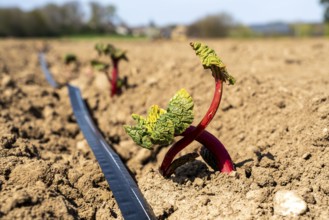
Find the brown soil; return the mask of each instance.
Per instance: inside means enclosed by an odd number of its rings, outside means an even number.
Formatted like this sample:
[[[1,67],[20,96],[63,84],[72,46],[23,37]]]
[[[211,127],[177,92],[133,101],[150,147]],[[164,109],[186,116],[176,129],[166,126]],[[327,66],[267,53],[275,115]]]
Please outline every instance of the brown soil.
[[[298,218],[303,219],[329,219],[329,54],[329,41],[325,39],[281,39],[277,40],[246,40],[204,41],[218,52],[225,62],[229,71],[238,79],[235,86],[226,86],[219,112],[207,129],[224,142],[236,165],[237,171],[229,175],[212,171],[199,156],[196,161],[181,166],[171,178],[165,179],[158,173],[158,168],[168,148],[159,148],[152,152],[136,146],[123,130],[122,125],[132,124],[131,113],[145,114],[149,105],[158,104],[164,108],[172,95],[181,88],[186,88],[195,100],[195,125],[201,119],[211,101],[214,83],[211,74],[204,70],[187,42],[113,42],[119,47],[128,50],[129,62],[120,63],[121,76],[128,76],[130,86],[118,97],[110,98],[107,80],[104,73],[92,71],[89,65],[90,60],[98,57],[93,49],[94,42],[49,41],[48,61],[55,78],[61,83],[69,82],[80,87],[98,125],[108,142],[112,144],[136,178],[142,192],[158,217],[164,219],[277,219],[285,218],[274,213],[273,197],[278,190],[294,190],[307,204],[308,210]],[[48,218],[77,219],[123,219],[112,193],[94,157],[77,125],[70,106],[67,90],[65,86],[57,90],[50,87],[44,79],[36,55],[41,42],[36,41],[0,40],[0,219],[44,219]],[[62,58],[68,52],[77,53],[80,65],[64,66]],[[200,150],[199,144],[193,142],[181,155]]]

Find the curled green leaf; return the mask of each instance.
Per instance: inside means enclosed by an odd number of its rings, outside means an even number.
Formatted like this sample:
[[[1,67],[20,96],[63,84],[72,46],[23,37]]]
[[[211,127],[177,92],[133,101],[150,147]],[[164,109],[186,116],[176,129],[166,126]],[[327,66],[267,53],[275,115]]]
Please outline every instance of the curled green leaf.
[[[112,59],[119,60],[123,59],[124,60],[128,61],[127,54],[126,56],[126,51],[122,50],[117,48],[111,44],[105,44],[99,43],[95,45],[95,49],[101,57],[101,55],[107,55],[111,57]]]
[[[108,53],[108,49],[107,45],[100,43],[98,43],[94,46],[96,47],[94,47],[98,54],[100,56],[104,54],[107,54]]]
[[[148,149],[152,149],[153,145],[169,145],[172,141],[174,137],[174,127],[173,123],[169,118],[165,116],[167,111],[163,109],[156,105],[152,105],[148,110],[148,114],[146,118],[137,114],[132,114],[132,118],[136,121],[137,125],[133,126],[124,126],[127,133],[133,139],[135,143],[143,147]]]
[[[185,89],[180,89],[169,102],[168,106],[167,111],[174,124],[175,128],[175,134],[180,134],[184,132],[191,124],[192,123],[194,118],[193,111],[194,103],[192,98]]]
[[[120,60],[122,59],[128,61],[127,55],[126,54],[127,52],[123,50],[115,48],[116,47],[113,47],[110,53],[112,55],[110,55],[112,59]]]
[[[91,60],[90,65],[91,63],[91,65],[95,70],[102,71],[106,71],[109,67],[109,65],[103,62],[96,60]]]
[[[143,123],[147,129],[150,133],[155,130],[154,129],[156,124],[161,115],[165,114],[166,112],[165,110],[160,108],[160,107],[156,105],[152,105],[149,110],[147,118],[145,119]]]
[[[150,149],[151,149],[153,144],[152,143],[149,136],[148,137],[148,133],[144,127],[140,125],[131,126],[125,125],[124,128],[127,134],[132,138],[135,143],[145,148]]]
[[[225,82],[228,82],[229,85],[234,85],[236,80],[235,79],[235,78],[228,73],[226,67],[219,57],[217,55],[214,50],[210,48],[206,45],[202,43],[198,42],[191,42],[190,44],[198,57],[199,55],[202,64],[205,69],[211,69],[212,72],[214,77],[217,77]]]
[[[156,105],[154,105],[149,108],[147,118],[136,114],[132,114],[132,118],[135,120],[137,124],[133,126],[124,126],[127,133],[134,141],[137,144],[150,150],[155,145],[167,146],[173,142],[175,134],[179,134],[185,131],[193,121],[193,108],[194,104],[192,99],[185,89],[180,89],[169,102],[167,110],[165,110]]]
[[[155,123],[155,125],[151,133],[151,140],[154,145],[166,146],[172,143],[172,142],[174,138],[174,133],[175,129],[174,124],[167,114],[162,114]]]

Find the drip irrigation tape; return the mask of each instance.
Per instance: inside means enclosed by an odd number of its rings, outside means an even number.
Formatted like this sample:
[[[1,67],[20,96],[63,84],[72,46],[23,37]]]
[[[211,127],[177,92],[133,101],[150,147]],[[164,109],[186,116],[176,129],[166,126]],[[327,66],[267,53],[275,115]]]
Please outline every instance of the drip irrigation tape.
[[[112,191],[123,216],[127,220],[150,220],[156,219],[152,209],[151,208],[140,191],[137,185],[127,170],[120,158],[109,145],[108,145],[96,126],[93,122],[85,103],[78,88],[68,84],[67,86],[71,103],[75,117],[82,132],[93,152]],[[45,59],[43,54],[39,54],[40,61],[44,73],[50,85],[56,88],[57,84],[53,79],[47,68]]]
[[[44,74],[46,78],[46,79],[51,86],[55,88],[58,88],[58,84],[56,82],[53,78],[49,70],[48,71],[47,63],[45,58],[45,54],[40,52],[38,56],[40,64],[42,71]]]
[[[98,161],[106,179],[107,180],[119,206],[124,219],[130,219],[134,220],[145,219],[155,219],[154,214],[141,193],[136,184],[130,175],[119,157],[106,142],[91,119],[85,104],[81,96],[80,90],[74,86],[68,85],[69,94],[74,113],[80,127],[89,145],[93,151],[95,156]]]

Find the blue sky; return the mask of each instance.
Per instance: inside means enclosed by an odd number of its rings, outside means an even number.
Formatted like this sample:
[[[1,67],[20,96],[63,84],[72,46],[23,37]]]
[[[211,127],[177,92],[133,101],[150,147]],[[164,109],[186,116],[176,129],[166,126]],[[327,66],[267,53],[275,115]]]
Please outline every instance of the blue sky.
[[[259,24],[274,21],[297,22],[295,21],[318,22],[322,21],[323,9],[319,3],[319,0],[216,0],[134,0],[117,0],[113,1],[105,0],[93,0],[105,4],[112,4],[116,6],[119,16],[130,25],[138,25],[147,24],[152,20],[158,25],[163,25],[176,23],[181,24],[188,24],[206,15],[222,12],[226,12],[232,15],[235,21],[246,24]],[[0,0],[0,7],[16,6],[26,10],[51,2],[60,4],[68,0],[54,0],[50,1],[44,0]],[[80,2],[86,5],[91,0],[81,0]]]

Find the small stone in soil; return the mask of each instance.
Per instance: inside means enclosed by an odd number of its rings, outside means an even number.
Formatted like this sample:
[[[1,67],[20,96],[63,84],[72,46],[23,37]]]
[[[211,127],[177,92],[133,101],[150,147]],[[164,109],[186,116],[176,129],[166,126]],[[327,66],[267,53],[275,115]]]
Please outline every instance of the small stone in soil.
[[[310,159],[311,155],[310,153],[306,153],[301,157],[305,160],[306,160]]]
[[[229,173],[229,176],[233,177],[237,179],[239,178],[239,174],[235,171],[233,171]]]
[[[282,190],[277,192],[276,193],[274,197],[274,213],[278,215],[285,216],[297,216],[302,214],[306,212],[307,210],[307,205],[303,198],[293,191]]]
[[[6,87],[12,85],[13,83],[13,82],[10,76],[6,75],[4,75],[1,81],[1,85],[2,87]]]
[[[77,149],[83,152],[84,153],[85,153],[89,152],[89,148],[88,144],[86,140],[80,140],[82,141],[78,141],[76,145]]]
[[[196,179],[195,177],[194,184],[195,186],[202,187],[204,183],[203,179],[197,177]]]

